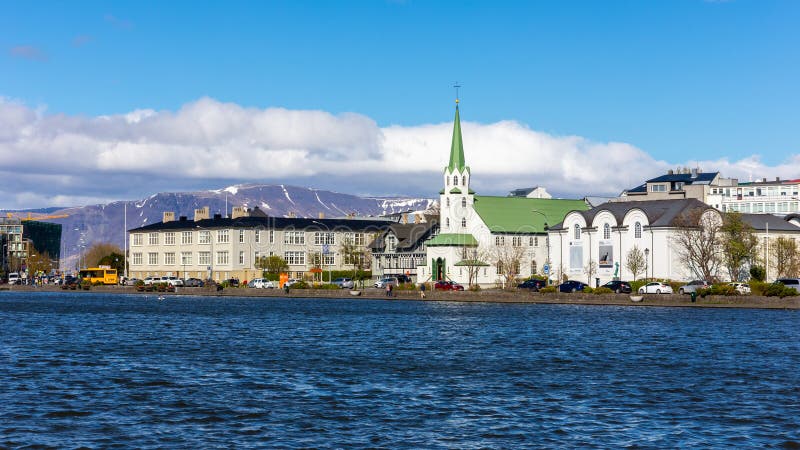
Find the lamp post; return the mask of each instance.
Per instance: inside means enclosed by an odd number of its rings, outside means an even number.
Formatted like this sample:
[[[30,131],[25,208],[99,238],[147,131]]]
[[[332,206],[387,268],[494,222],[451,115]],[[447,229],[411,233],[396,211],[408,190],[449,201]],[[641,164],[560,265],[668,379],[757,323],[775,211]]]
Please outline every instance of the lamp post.
[[[644,250],[646,262],[646,280],[650,279],[649,278],[649,258],[650,250],[649,248],[645,248]]]

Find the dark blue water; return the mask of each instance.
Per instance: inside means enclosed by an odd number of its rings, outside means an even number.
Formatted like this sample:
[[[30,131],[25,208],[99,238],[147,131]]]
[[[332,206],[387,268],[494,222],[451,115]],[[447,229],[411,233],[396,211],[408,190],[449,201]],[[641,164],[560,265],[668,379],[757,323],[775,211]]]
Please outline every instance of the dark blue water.
[[[172,297],[160,302],[152,296],[110,296],[82,293],[36,294],[0,293],[0,446],[211,448],[275,447],[496,448],[547,447],[665,448],[678,447],[755,447],[800,448],[800,349],[797,311],[641,308],[437,303],[390,301]]]

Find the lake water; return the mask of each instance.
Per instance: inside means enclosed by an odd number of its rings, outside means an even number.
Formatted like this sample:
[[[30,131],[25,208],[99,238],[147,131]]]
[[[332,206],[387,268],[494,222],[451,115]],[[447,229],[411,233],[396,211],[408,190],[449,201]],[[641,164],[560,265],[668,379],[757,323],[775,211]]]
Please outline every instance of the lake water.
[[[440,448],[603,447],[610,448],[749,447],[800,448],[800,346],[797,311],[486,304],[353,300],[172,297],[160,302],[154,296],[81,293],[0,293],[0,447],[41,446],[65,447],[260,448],[328,447]]]

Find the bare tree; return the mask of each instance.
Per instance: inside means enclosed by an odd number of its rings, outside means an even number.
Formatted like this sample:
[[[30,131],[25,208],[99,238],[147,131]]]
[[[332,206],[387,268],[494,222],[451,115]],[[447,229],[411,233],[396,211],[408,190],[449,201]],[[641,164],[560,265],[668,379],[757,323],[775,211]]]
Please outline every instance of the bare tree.
[[[721,237],[723,262],[732,282],[740,279],[745,265],[752,266],[757,254],[758,241],[752,226],[743,221],[740,213],[736,212],[725,213],[721,230]]]
[[[485,261],[488,255],[487,255],[486,251],[477,247],[469,248],[465,247],[462,261],[459,264],[467,268],[468,273],[469,287],[477,286],[477,280],[480,268],[488,266],[488,265]]]
[[[722,221],[718,212],[710,208],[706,209],[696,208],[677,218],[674,223],[676,230],[672,239],[677,254],[683,264],[698,276],[705,280],[714,280],[723,261],[722,252],[721,233]]]
[[[499,274],[503,278],[503,282],[505,286],[513,285],[513,283],[519,273],[521,262],[525,253],[525,247],[520,245],[514,246],[512,241],[501,245],[494,246],[491,252],[491,256],[495,265],[498,269]]]
[[[591,287],[592,283],[592,279],[597,272],[598,270],[598,266],[596,262],[592,260],[590,260],[584,268],[585,273],[586,271],[587,277],[587,282]]]
[[[644,253],[635,245],[627,252],[625,266],[633,275],[634,280],[635,282],[639,275],[645,271],[647,263]]]
[[[797,246],[793,238],[778,237],[774,242],[772,246],[772,255],[774,259],[777,277],[796,277],[800,271],[800,258],[797,254]]]
[[[33,276],[40,272],[45,273],[49,273],[53,266],[50,256],[47,252],[42,252],[44,253],[39,253],[30,255],[26,260],[28,273]]]

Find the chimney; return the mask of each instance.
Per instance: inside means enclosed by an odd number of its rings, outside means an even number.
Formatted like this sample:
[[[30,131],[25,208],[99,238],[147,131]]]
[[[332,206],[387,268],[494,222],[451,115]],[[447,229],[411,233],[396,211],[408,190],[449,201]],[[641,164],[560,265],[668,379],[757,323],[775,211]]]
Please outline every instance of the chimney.
[[[231,218],[236,219],[242,217],[247,217],[249,216],[247,208],[242,206],[232,207],[232,214]]]
[[[162,218],[162,222],[165,223],[170,222],[175,220],[175,213],[173,212],[163,212]]]
[[[780,182],[780,180],[781,182],[780,177],[776,177],[776,182]]]
[[[669,169],[667,173],[668,175],[672,175],[674,174],[674,170],[673,169]]]
[[[691,178],[697,178],[699,170],[700,169],[694,168],[692,168],[691,171]]]
[[[294,212],[289,212],[287,215],[288,218],[296,218],[296,213]]]
[[[187,221],[187,216],[180,216],[179,219],[179,221],[183,222]]]
[[[202,207],[204,208],[196,209],[194,211],[194,221],[198,221],[206,219],[209,219],[209,207],[207,206]]]
[[[218,213],[216,214],[214,214],[213,219],[221,219],[222,217],[222,215]]]
[[[319,212],[318,215],[318,219],[325,219],[325,214],[323,212]]]

